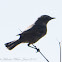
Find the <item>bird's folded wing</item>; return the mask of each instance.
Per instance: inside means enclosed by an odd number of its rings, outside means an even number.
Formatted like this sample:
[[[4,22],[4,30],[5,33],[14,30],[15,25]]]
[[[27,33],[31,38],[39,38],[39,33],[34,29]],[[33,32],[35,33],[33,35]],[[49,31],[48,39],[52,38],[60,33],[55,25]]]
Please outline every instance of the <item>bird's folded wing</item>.
[[[36,24],[33,24],[31,25],[24,30],[24,31],[28,30],[34,26]]]

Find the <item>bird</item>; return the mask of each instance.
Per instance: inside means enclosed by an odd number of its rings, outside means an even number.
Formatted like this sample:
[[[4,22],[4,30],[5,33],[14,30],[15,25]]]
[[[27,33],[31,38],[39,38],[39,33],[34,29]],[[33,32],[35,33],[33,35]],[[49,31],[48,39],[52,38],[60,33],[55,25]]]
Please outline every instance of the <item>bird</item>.
[[[34,24],[30,25],[30,28],[23,31],[22,33],[18,34],[20,36],[19,39],[6,43],[5,44],[6,47],[10,50],[11,50],[18,45],[22,43],[28,43],[28,46],[37,50],[38,51],[40,50],[38,49],[37,48],[37,47],[33,45],[35,43],[41,38],[46,35],[47,31],[47,23],[52,19],[56,19],[53,17],[48,16],[50,15],[43,15],[39,17]],[[32,43],[33,47],[29,45],[31,45]]]

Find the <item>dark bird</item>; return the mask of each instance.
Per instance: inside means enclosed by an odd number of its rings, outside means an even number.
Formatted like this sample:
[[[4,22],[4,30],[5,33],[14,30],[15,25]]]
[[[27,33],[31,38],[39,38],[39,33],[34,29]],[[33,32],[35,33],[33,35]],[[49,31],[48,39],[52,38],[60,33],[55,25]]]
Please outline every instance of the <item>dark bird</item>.
[[[37,47],[33,45],[35,42],[36,42],[46,34],[47,30],[47,24],[51,19],[55,19],[54,18],[47,15],[42,15],[42,16],[38,18],[36,22],[32,25],[31,24],[31,28],[29,28],[29,29],[24,31],[20,34],[17,35],[20,35],[20,38],[17,40],[6,43],[5,46],[10,50],[11,50],[16,46],[21,43],[28,43],[29,48],[30,46],[31,48],[30,44],[32,44],[34,47],[32,47],[33,48],[37,49],[35,47]]]

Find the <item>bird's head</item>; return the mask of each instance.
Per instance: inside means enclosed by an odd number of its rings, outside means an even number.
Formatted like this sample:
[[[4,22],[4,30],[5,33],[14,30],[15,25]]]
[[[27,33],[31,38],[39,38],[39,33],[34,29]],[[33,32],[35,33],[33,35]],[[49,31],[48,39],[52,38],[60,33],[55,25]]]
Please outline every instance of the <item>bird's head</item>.
[[[52,19],[56,19],[53,17],[51,17],[47,15],[42,15],[39,19],[43,22],[47,24],[49,20],[50,21]]]
[[[47,20],[56,19],[53,17],[51,17],[47,15],[42,15],[40,18]]]

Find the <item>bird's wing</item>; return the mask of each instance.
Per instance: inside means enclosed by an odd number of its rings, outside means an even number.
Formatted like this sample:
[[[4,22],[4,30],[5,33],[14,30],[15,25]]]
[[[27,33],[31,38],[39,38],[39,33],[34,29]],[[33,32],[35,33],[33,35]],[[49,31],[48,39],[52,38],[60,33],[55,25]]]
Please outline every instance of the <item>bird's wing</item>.
[[[24,30],[25,31],[30,29],[36,24],[33,24],[31,25]]]
[[[33,24],[28,27],[23,31],[19,34],[16,36],[18,36],[27,31],[32,28],[35,24]]]

